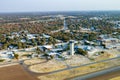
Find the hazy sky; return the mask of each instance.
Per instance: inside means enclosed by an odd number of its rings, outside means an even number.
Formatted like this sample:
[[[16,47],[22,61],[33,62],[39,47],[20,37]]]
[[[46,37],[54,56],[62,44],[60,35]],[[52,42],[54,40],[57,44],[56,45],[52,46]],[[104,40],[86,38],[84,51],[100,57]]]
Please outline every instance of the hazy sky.
[[[0,0],[0,12],[22,12],[26,11],[24,12],[35,11],[75,11],[90,10],[120,10],[120,0]]]

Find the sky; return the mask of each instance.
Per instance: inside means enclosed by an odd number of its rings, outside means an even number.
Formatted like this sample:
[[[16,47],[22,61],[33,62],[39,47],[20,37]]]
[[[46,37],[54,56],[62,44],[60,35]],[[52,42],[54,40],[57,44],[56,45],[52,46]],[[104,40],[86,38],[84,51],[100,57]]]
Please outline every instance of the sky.
[[[0,12],[33,12],[40,11],[38,12],[43,11],[41,12],[48,11],[88,11],[93,10],[91,11],[96,10],[120,10],[120,0],[0,0]]]

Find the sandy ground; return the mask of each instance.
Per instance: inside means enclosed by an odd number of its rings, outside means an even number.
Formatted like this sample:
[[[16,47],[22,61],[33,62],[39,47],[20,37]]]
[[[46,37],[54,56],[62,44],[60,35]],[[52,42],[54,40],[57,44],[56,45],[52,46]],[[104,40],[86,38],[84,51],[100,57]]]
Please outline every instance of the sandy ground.
[[[46,61],[47,60],[43,59],[33,58],[35,59],[26,60],[23,62],[27,65],[39,64],[42,63]]]
[[[118,77],[116,77],[109,80],[120,80],[120,76]]]
[[[70,66],[78,66],[84,64],[86,64],[92,62],[87,58],[80,55],[76,55],[72,56],[70,59],[63,61]],[[84,62],[84,63],[83,64],[83,62]]]
[[[9,66],[0,68],[0,80],[39,80],[33,76],[25,71],[24,70],[22,67],[23,66],[17,65],[12,65],[14,66]]]
[[[47,62],[40,64],[30,66],[30,68],[29,69],[34,72],[40,73],[44,73],[53,71],[66,68],[65,64],[57,61],[53,59],[54,60],[51,60]]]
[[[120,55],[120,50],[118,49],[112,49],[110,50],[106,50],[106,52],[113,54]]]
[[[28,65],[31,65],[29,68],[31,71],[39,73],[44,73],[53,71],[62,69],[66,68],[70,66],[78,66],[78,65],[90,63],[90,60],[89,59],[82,56],[79,56],[75,55],[70,58],[71,59],[65,60],[58,60],[54,59],[47,62],[44,62],[44,60],[38,59],[25,60],[27,61],[23,62]]]
[[[120,62],[118,58],[118,60],[114,59],[116,60],[112,60],[110,61],[104,62],[93,64],[86,66],[81,67],[72,69],[71,70],[67,70],[55,73],[56,74],[50,74],[42,76],[37,77],[42,80],[55,80],[53,79],[58,80],[70,80],[72,78],[85,74],[98,71],[101,70],[115,66],[120,66]],[[105,80],[103,79],[90,79],[93,80]],[[119,73],[120,75],[120,72]]]
[[[49,74],[44,76],[40,76],[38,78],[42,80],[54,80],[55,79],[55,80],[70,80],[71,78],[74,78],[76,76],[82,75],[87,73],[94,72],[94,71],[97,71],[102,69],[104,65],[103,63],[99,63],[99,64],[94,64],[90,66],[84,66],[85,67],[75,68],[75,69],[71,69],[71,70],[65,70],[65,71],[58,72],[54,74]],[[93,68],[94,68],[94,69]],[[68,79],[69,78],[69,79]]]

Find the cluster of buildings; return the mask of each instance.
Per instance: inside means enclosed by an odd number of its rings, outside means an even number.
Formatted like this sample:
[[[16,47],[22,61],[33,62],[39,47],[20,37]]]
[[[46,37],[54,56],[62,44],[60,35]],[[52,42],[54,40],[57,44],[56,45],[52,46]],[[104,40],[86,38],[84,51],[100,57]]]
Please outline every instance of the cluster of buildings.
[[[104,46],[104,48],[109,49],[118,48],[120,45],[120,40],[118,38],[114,38],[107,35],[100,35],[99,38],[100,45]]]
[[[80,49],[79,48],[83,50],[88,52],[88,56],[91,56],[95,54],[96,52],[101,51],[105,49],[112,49],[120,47],[120,40],[116,38],[113,38],[107,35],[100,35],[97,40],[94,41],[96,42],[84,40],[80,41],[71,40],[68,42],[66,42],[62,43],[64,42],[57,43],[54,45],[42,45],[38,46],[40,49],[41,50],[45,53],[47,53],[50,57],[51,55],[54,56],[62,56],[70,54],[68,55],[74,55],[76,51],[76,49]],[[1,52],[0,54],[0,58],[3,59],[10,59],[14,58],[14,48],[13,51],[9,52],[11,51]],[[25,36],[29,39],[35,39],[38,34],[28,34]],[[42,36],[48,39],[49,37],[50,39],[50,36],[45,34],[42,35]],[[34,48],[27,48],[24,50],[29,51],[33,49]],[[21,38],[21,42],[25,43],[27,41],[22,39]],[[15,35],[19,36],[19,35],[14,33],[12,36]],[[97,45],[95,46],[92,45],[94,44],[97,43]],[[86,45],[85,43],[90,43]],[[16,49],[17,51],[19,50],[17,49]]]
[[[0,59],[11,60],[9,59],[14,59],[14,52],[12,51],[1,51],[0,54]]]
[[[118,38],[114,38],[110,36],[106,35],[105,35],[101,34],[103,35],[99,35],[98,40],[97,38],[94,42],[92,41],[83,40],[79,41],[71,40],[69,42],[63,43],[61,40],[61,42],[54,45],[42,45],[38,46],[40,49],[41,50],[49,55],[57,55],[62,56],[64,52],[67,55],[66,53],[70,53],[68,54],[73,55],[75,54],[75,50],[81,48],[79,49],[84,49],[82,50],[87,51],[89,56],[91,56],[96,52],[100,51],[104,49],[112,49],[120,47],[120,40]],[[38,34],[31,34],[26,31],[22,32],[17,32],[19,33],[15,32],[17,33],[13,32],[10,36],[7,36],[12,39],[15,37],[20,37],[21,35],[26,37],[28,40],[35,39],[39,36],[41,38],[45,37],[43,38],[48,39],[48,38],[52,37],[43,33],[42,36]],[[1,58],[8,59],[6,58],[12,59],[14,56],[13,52],[3,52],[1,53],[0,54],[0,58]],[[81,28],[82,31],[87,31],[85,32],[94,31],[98,30],[93,27],[89,28]],[[65,17],[61,16],[57,16],[63,18],[64,20],[64,30],[67,30],[68,29],[65,19]],[[102,20],[102,18],[98,17],[93,17],[89,19],[93,20],[91,19],[98,20]],[[25,43],[28,41],[24,38],[22,38],[21,37],[20,42]],[[120,26],[119,22],[120,23],[119,21],[114,23],[117,24],[119,26]],[[13,46],[11,45],[8,47],[13,48]],[[98,44],[96,45],[92,46],[94,45],[92,44]],[[87,45],[84,43],[88,43]],[[30,49],[31,48],[27,49],[30,50]],[[78,45],[75,44],[77,43]],[[25,34],[22,34],[23,33]],[[16,48],[17,50],[17,47]]]

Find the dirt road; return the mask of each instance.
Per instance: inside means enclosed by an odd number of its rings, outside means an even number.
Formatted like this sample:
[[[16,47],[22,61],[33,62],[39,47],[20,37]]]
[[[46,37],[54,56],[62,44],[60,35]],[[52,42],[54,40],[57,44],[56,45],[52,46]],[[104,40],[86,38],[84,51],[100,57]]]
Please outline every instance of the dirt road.
[[[19,65],[16,65],[8,66],[0,68],[0,80],[40,80],[35,77],[35,76],[28,73],[24,70],[22,66],[18,64]]]

